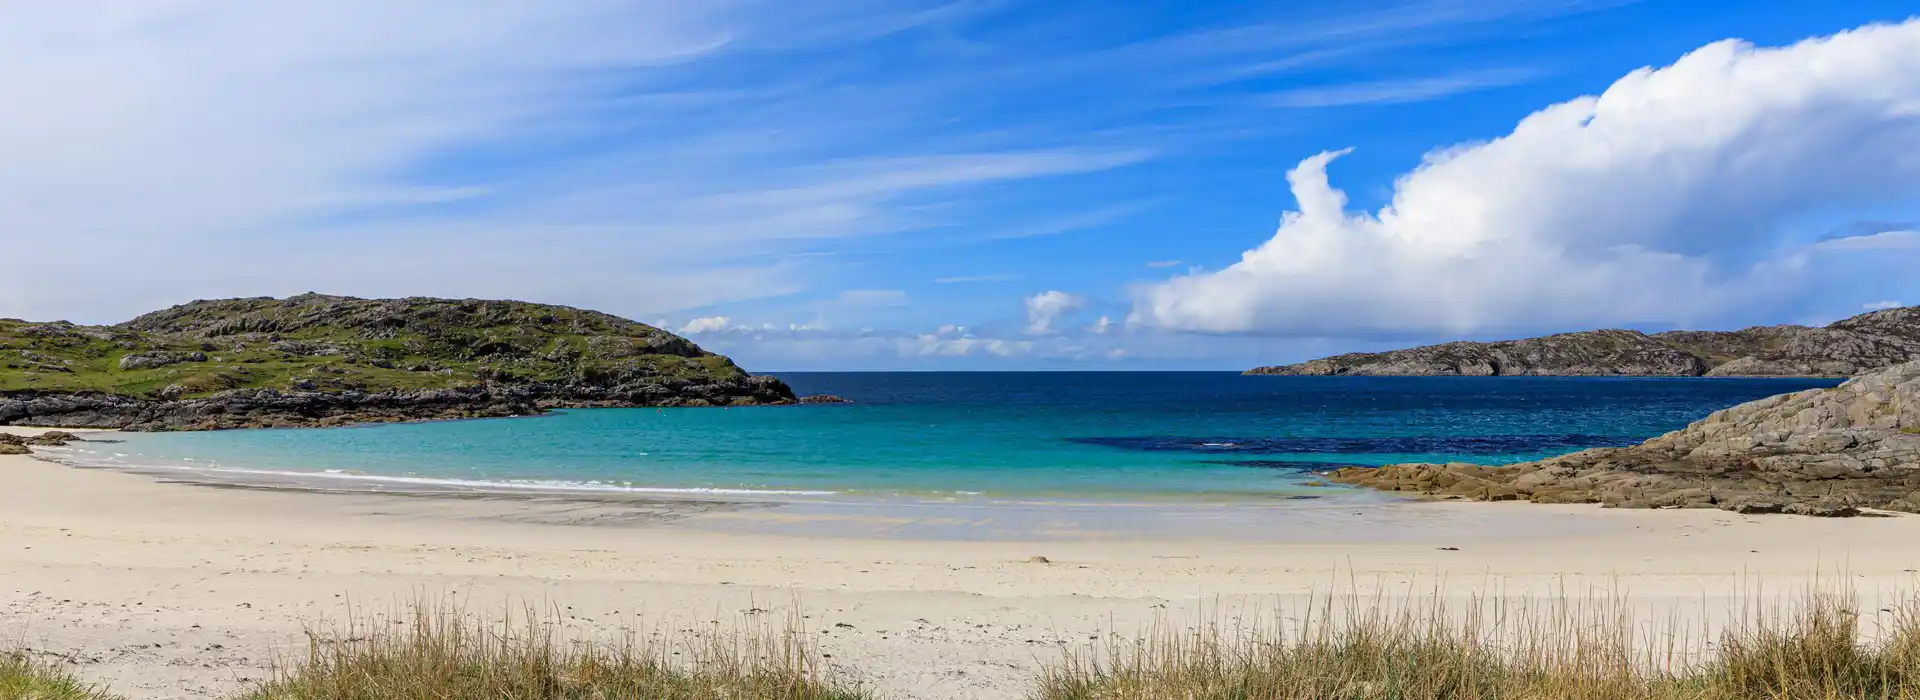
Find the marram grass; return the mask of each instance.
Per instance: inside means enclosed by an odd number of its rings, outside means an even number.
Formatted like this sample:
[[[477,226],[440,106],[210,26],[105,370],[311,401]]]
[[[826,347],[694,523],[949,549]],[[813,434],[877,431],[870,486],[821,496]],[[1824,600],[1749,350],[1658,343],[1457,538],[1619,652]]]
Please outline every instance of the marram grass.
[[[1323,597],[1303,615],[1262,625],[1240,620],[1189,628],[1164,627],[1132,639],[1118,637],[1044,665],[1029,693],[1031,700],[1920,700],[1920,608],[1911,601],[1863,618],[1852,596],[1811,593],[1769,608],[1748,610],[1714,635],[1688,635],[1674,619],[1650,619],[1620,601],[1489,602],[1407,604]],[[605,642],[567,636],[555,615],[526,615],[499,623],[441,605],[419,605],[398,617],[355,616],[344,626],[311,633],[305,653],[289,661],[277,678],[231,700],[860,700],[875,698],[824,664],[797,624],[710,629]],[[117,700],[60,669],[19,655],[0,654],[0,700]]]
[[[556,616],[526,615],[521,622],[493,623],[445,606],[421,606],[398,624],[363,618],[335,635],[312,634],[305,658],[275,679],[243,698],[249,700],[603,700],[642,698],[650,700],[861,700],[870,697],[826,667],[801,632],[763,628],[725,632],[715,629],[684,635],[668,642],[647,642],[631,635],[613,643],[566,639],[556,631]]]
[[[36,661],[22,653],[0,653],[0,700],[118,700],[114,696],[108,695],[81,682],[58,666]]]
[[[1532,610],[1514,610],[1480,600],[1452,610],[1444,606],[1386,608],[1378,604],[1350,606],[1342,612],[1327,598],[1301,619],[1257,629],[1235,624],[1157,630],[1139,639],[1114,641],[1076,653],[1044,670],[1031,697],[1040,700],[1920,700],[1920,618],[1912,604],[1888,610],[1872,640],[1865,639],[1851,597],[1813,594],[1789,606],[1748,615],[1709,639],[1688,639],[1673,621],[1636,619],[1624,605],[1557,602]]]

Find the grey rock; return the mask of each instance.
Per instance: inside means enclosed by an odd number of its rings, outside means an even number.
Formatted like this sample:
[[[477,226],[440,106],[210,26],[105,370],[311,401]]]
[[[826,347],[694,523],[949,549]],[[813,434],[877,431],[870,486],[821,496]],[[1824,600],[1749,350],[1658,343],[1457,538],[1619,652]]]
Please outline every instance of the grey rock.
[[[132,371],[162,367],[183,362],[190,361],[189,356],[182,354],[156,351],[152,352],[130,354],[122,357],[118,363],[118,368],[123,371]]]
[[[1855,516],[1864,508],[1920,513],[1920,360],[1859,376],[1831,389],[1815,389],[1774,396],[1718,411],[1684,428],[1630,447],[1591,449],[1541,461],[1497,467],[1462,464],[1408,464],[1338,470],[1330,480],[1386,490],[1491,500],[1518,498],[1551,503],[1600,503],[1619,508],[1719,508],[1746,513],[1782,513],[1827,517]]]

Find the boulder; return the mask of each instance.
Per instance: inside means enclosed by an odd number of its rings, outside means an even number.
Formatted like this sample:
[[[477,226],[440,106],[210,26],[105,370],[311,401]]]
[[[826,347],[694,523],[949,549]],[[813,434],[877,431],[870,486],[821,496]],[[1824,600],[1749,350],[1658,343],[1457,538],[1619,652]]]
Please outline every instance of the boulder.
[[[156,368],[189,361],[189,356],[182,354],[167,352],[147,352],[125,355],[118,361],[118,368],[123,371],[133,371]]]

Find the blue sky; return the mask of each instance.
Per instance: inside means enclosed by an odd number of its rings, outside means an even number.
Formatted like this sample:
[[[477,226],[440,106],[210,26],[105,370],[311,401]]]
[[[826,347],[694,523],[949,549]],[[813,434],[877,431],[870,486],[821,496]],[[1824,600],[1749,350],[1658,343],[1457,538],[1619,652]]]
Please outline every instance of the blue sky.
[[[1920,161],[1920,65],[1912,5],[1892,2],[1418,1],[1325,3],[944,1],[807,3],[614,1],[249,3],[182,0],[104,2],[90,12],[32,0],[0,7],[0,152],[0,245],[33,264],[0,282],[0,315],[106,323],[189,298],[303,293],[509,297],[595,308],[665,325],[756,369],[1240,368],[1346,351],[1613,325],[1652,329],[1830,321],[1884,304],[1920,302]],[[1515,125],[1552,106],[1605,92],[1584,122],[1522,133]],[[1821,46],[1783,47],[1847,31]]]

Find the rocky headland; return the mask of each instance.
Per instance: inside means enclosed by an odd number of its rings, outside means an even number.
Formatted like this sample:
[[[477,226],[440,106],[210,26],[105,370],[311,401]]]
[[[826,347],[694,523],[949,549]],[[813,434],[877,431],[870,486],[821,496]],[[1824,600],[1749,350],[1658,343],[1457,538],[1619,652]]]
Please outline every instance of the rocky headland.
[[[1674,331],[1651,334],[1628,330],[1594,330],[1499,342],[1456,342],[1378,353],[1351,353],[1289,365],[1260,367],[1246,373],[1261,375],[1480,376],[1781,376],[1848,377],[1920,358],[1920,306],[1873,311],[1822,327],[1787,325],[1756,327],[1733,331]]]
[[[0,319],[0,424],[164,431],[299,426],[523,415],[570,407],[722,406],[796,403],[794,392],[777,378],[750,375],[730,361],[667,331],[603,313],[527,302],[420,298],[371,299],[309,294],[283,299],[257,298],[191,302],[108,327]]]
[[[1716,508],[1746,513],[1788,513],[1819,516],[1851,516],[1867,509],[1920,513],[1920,360],[1856,377],[1837,387],[1783,394],[1721,410],[1684,428],[1630,447],[1592,449],[1541,461],[1494,467],[1466,464],[1406,464],[1337,470],[1329,480],[1390,491],[1494,501],[1525,500],[1541,503],[1594,503],[1623,508]]]

